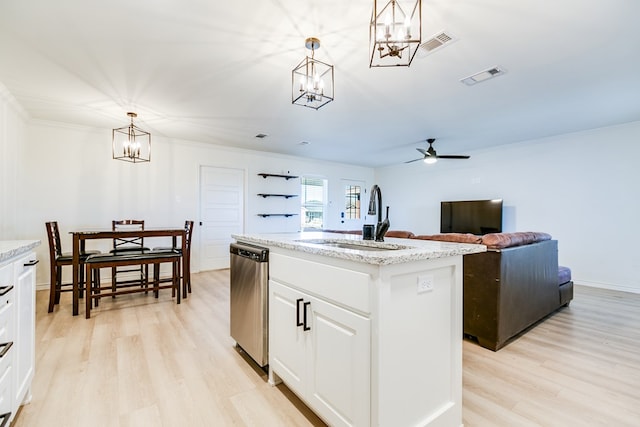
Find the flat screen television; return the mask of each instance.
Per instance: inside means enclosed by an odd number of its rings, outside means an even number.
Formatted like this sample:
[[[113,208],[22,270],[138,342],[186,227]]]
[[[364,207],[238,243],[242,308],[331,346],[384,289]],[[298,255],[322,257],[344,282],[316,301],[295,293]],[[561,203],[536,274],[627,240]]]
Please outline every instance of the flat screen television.
[[[492,200],[452,201],[441,201],[441,222],[440,233],[468,233],[479,235],[502,232],[502,199],[496,199]]]

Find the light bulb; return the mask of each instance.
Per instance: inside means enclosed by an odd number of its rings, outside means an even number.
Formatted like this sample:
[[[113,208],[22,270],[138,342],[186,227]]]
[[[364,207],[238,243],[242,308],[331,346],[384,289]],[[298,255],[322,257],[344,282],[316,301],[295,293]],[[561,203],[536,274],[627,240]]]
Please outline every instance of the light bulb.
[[[411,18],[408,14],[405,19],[405,23],[404,23],[406,35],[406,38],[409,39],[411,38]]]
[[[384,20],[385,30],[385,37],[389,37],[390,33],[391,18],[388,12],[387,13]]]
[[[437,158],[434,156],[426,156],[423,161],[427,164],[433,164],[437,162]]]

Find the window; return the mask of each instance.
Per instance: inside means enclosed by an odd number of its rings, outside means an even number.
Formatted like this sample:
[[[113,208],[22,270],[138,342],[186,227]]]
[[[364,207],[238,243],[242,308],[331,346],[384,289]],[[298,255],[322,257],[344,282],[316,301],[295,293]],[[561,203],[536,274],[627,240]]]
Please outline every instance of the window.
[[[361,216],[360,206],[361,192],[361,187],[357,185],[346,185],[345,192],[345,219],[354,219],[359,220]]]
[[[319,230],[323,229],[327,183],[326,179],[311,177],[302,177],[301,182],[301,208],[302,230]]]

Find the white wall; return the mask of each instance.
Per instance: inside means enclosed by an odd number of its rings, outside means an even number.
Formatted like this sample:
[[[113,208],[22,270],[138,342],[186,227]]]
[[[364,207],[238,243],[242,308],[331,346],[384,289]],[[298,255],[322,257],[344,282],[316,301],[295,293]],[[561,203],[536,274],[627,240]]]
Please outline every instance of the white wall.
[[[20,237],[17,230],[17,220],[16,207],[18,203],[18,166],[21,162],[22,154],[21,149],[26,127],[27,115],[14,98],[1,83],[0,85],[0,240],[16,239]]]
[[[61,227],[63,249],[71,251],[71,239],[67,231],[76,229],[109,228],[113,218],[143,218],[148,226],[181,226],[187,218],[199,221],[199,169],[201,165],[243,169],[247,177],[245,201],[245,233],[290,231],[299,231],[300,215],[289,218],[261,218],[257,214],[269,209],[276,212],[280,207],[267,207],[264,203],[284,203],[283,199],[262,199],[256,193],[272,191],[284,182],[258,177],[259,172],[274,173],[309,174],[326,177],[331,184],[344,178],[358,179],[371,184],[373,180],[373,169],[212,145],[152,137],[152,159],[150,163],[132,164],[111,159],[111,129],[94,129],[55,123],[29,122],[24,143],[24,160],[21,165],[18,208],[17,212],[20,217],[18,234],[24,238],[36,238],[44,241],[39,251],[38,283],[48,283],[48,251],[44,222],[56,219]],[[339,228],[339,206],[344,197],[344,192],[334,186],[329,195],[330,203],[326,227]],[[196,225],[193,247],[193,271],[199,270],[198,230]],[[286,207],[299,214],[299,198],[287,200],[296,205]],[[299,194],[299,180],[292,180],[287,183],[293,185]],[[109,242],[103,242],[99,249],[108,249]]]
[[[383,190],[383,203],[390,206],[391,228],[410,230],[417,234],[439,233],[440,201],[504,198],[504,231],[542,231],[550,233],[559,243],[559,263],[571,267],[576,283],[636,292],[640,292],[640,253],[637,249],[640,217],[640,121],[622,125],[507,145],[470,153],[470,160],[442,160],[430,166],[420,162],[376,169],[376,181]],[[448,153],[443,143],[436,149],[443,154]]]
[[[293,223],[266,220],[256,215],[267,208],[256,194],[269,189],[264,179],[257,176],[258,172],[304,174],[327,177],[330,184],[327,228],[349,228],[339,222],[343,196],[342,179],[363,181],[367,191],[374,182],[382,187],[384,205],[390,205],[391,229],[408,229],[417,234],[430,234],[439,232],[439,204],[441,200],[503,198],[505,203],[504,231],[546,231],[559,241],[560,263],[571,267],[576,283],[640,292],[640,280],[636,273],[640,264],[640,256],[635,246],[639,234],[636,228],[640,213],[638,160],[640,156],[640,122],[513,144],[471,153],[471,160],[443,161],[429,167],[419,162],[378,169],[372,169],[154,137],[152,163],[133,165],[111,159],[109,129],[92,129],[48,123],[31,122],[12,96],[0,85],[0,239],[40,239],[44,243],[39,249],[38,283],[48,282],[48,258],[44,222],[57,219],[62,227],[63,247],[71,249],[69,230],[99,226],[108,227],[112,218],[143,218],[154,225],[178,225],[188,218],[198,219],[198,170],[201,165],[241,168],[246,171],[247,181],[245,233],[280,231]],[[365,215],[368,193],[362,200]],[[437,149],[445,153],[445,146]]]

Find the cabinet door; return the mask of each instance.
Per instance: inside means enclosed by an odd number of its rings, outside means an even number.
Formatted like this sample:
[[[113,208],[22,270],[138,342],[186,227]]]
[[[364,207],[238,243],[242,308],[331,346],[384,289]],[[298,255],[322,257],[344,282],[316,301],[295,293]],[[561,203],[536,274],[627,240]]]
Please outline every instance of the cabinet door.
[[[15,291],[16,290],[12,289],[0,296],[0,343],[4,345],[0,349],[0,414],[2,414],[13,411],[13,371],[15,349],[14,346],[14,304],[13,300]],[[8,266],[13,268],[13,264]],[[0,416],[0,426],[2,419]],[[14,282],[10,279],[9,282]]]
[[[370,323],[369,319],[302,292],[292,289],[271,279],[270,284],[270,344],[270,368],[323,419],[334,426],[369,425],[370,413]],[[305,315],[307,330],[297,324],[304,323]]]
[[[309,298],[311,303],[308,309],[311,315],[310,332],[311,339],[308,346],[308,367],[307,390],[309,402],[330,425],[363,426],[370,425],[370,320],[366,318],[317,298]]]
[[[16,319],[16,355],[15,359],[16,375],[15,403],[19,405],[28,402],[30,398],[30,387],[34,373],[35,351],[35,266],[29,264],[31,260],[35,259],[35,254],[31,254],[15,263],[16,267]]]
[[[302,397],[304,393],[304,387],[306,379],[306,345],[307,337],[301,326],[297,326],[297,320],[301,319],[302,311],[301,293],[272,280],[269,283],[269,359],[270,367],[287,385],[293,391]]]

